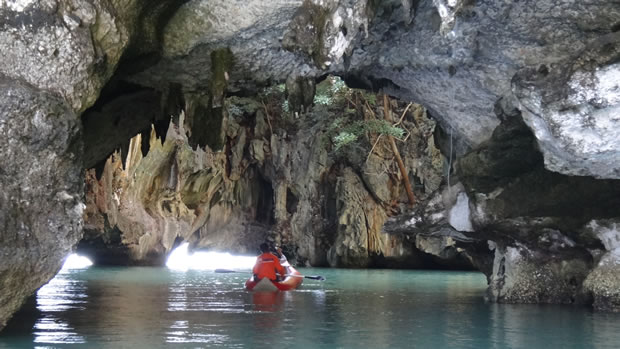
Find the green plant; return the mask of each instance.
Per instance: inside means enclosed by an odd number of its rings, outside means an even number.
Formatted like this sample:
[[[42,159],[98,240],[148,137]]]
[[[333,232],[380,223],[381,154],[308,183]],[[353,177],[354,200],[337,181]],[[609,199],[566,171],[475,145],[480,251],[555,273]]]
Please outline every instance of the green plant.
[[[333,100],[331,96],[325,95],[320,95],[316,94],[314,98],[314,104],[324,105],[328,105],[332,104]]]
[[[357,141],[364,135],[370,133],[388,135],[398,138],[402,138],[406,132],[403,129],[392,125],[384,120],[373,119],[369,120],[357,120],[347,123],[346,123],[341,119],[336,119],[338,125],[340,129],[339,132],[332,137],[335,151],[339,151],[344,147]],[[337,126],[332,126],[334,130]]]

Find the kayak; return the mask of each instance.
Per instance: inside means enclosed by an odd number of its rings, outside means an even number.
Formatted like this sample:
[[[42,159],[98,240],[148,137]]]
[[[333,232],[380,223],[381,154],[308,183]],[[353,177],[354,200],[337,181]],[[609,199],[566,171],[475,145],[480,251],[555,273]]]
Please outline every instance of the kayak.
[[[297,288],[302,284],[304,276],[287,263],[281,264],[286,268],[288,276],[283,280],[278,282],[274,282],[266,278],[256,281],[253,276],[248,279],[245,283],[245,287],[250,291],[268,292],[283,291],[293,290]]]

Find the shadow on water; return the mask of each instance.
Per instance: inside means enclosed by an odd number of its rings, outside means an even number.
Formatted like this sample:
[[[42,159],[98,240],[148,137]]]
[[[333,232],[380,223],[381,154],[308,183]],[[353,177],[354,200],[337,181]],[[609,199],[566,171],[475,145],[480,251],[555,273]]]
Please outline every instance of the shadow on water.
[[[35,294],[27,299],[22,307],[9,321],[4,329],[0,332],[0,336],[9,339],[14,339],[25,344],[34,342],[33,330],[36,322],[40,319],[42,314],[37,307],[37,298]]]

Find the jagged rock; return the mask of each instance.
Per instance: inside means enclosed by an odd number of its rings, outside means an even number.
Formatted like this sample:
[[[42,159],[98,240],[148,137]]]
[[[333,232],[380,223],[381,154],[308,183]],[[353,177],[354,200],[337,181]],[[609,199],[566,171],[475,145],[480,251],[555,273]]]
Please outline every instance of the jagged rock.
[[[0,74],[0,156],[3,160],[0,166],[0,181],[2,188],[0,192],[0,254],[2,262],[0,266],[0,328],[4,327],[8,319],[33,292],[52,278],[58,271],[64,259],[82,236],[83,182],[81,163],[82,148],[80,124],[75,114],[65,101],[47,92],[43,92],[23,81],[10,79]]]
[[[96,203],[95,207],[89,207],[85,216],[86,229],[89,233],[80,247],[82,251],[93,254],[95,259],[107,258],[104,252],[93,248],[100,239],[114,241],[113,235],[120,231],[119,245],[126,250],[125,260],[132,264],[161,264],[179,239],[189,242],[196,246],[226,248],[241,252],[253,251],[255,243],[261,239],[260,235],[253,238],[245,237],[247,217],[255,217],[257,193],[252,184],[241,179],[249,173],[243,169],[234,168],[237,174],[234,178],[226,175],[227,160],[224,153],[192,148],[183,127],[184,121],[182,116],[178,125],[171,124],[163,145],[152,130],[148,154],[143,156],[140,149],[141,143],[140,134],[133,139],[124,165],[117,153],[108,160],[100,180],[92,184],[92,174],[87,197],[89,203]],[[232,165],[242,166],[240,162]]]
[[[437,256],[442,259],[449,260],[455,257],[457,252],[455,240],[448,236],[438,236],[438,237],[426,235],[421,235],[417,234],[415,239],[416,247],[420,250],[433,255]]]
[[[470,231],[471,224],[468,204],[463,202],[465,195],[463,184],[457,183],[451,186],[445,186],[430,195],[427,200],[419,203],[416,210],[388,219],[383,228],[386,232],[403,236],[414,241],[416,248],[423,252],[436,257],[437,263],[459,268],[470,268],[475,264],[486,276],[490,275],[489,261],[492,252],[486,248],[480,248],[480,245],[486,243],[485,237],[477,237],[475,233]]]
[[[112,153],[120,149],[127,150],[128,140],[137,134],[141,133],[148,139],[152,124],[168,124],[170,116],[165,114],[161,107],[161,94],[151,89],[140,89],[135,92],[125,94],[102,103],[98,103],[82,115],[82,120],[84,127],[84,139],[89,140],[85,143],[84,158],[84,168],[92,168],[98,165]]]
[[[387,217],[385,213],[365,190],[360,178],[350,169],[346,169],[336,185],[336,194],[338,218],[338,226],[334,244],[328,252],[328,260],[331,266],[345,266],[366,267],[369,263],[369,255],[376,254],[385,249],[384,245],[388,243],[387,235],[380,235],[381,228]]]

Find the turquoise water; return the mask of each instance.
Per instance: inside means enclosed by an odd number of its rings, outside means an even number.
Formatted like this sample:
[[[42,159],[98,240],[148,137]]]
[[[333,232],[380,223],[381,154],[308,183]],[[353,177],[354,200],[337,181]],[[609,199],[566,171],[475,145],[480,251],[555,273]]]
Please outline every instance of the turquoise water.
[[[243,288],[246,274],[217,274],[211,271],[174,271],[163,268],[108,268],[92,267],[88,269],[64,271],[38,292],[35,309],[19,314],[9,330],[0,334],[0,348],[194,348],[217,347],[244,348],[541,348],[620,348],[620,314],[596,313],[582,307],[489,304],[484,302],[485,280],[482,274],[457,272],[363,270],[300,269],[307,275],[320,274],[328,279],[324,282],[305,279],[302,289],[290,292],[260,294],[247,292]]]

